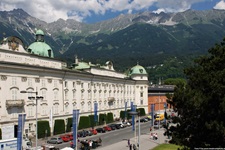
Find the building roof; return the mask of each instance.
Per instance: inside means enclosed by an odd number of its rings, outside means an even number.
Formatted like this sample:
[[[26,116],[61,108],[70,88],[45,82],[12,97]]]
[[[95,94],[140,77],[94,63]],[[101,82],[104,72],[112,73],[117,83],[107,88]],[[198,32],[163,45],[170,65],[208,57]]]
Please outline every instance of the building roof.
[[[143,68],[145,67],[143,67],[138,64],[137,65],[131,68],[129,74],[129,75],[138,74],[142,74],[147,75],[147,73],[145,69]]]
[[[152,86],[149,86],[148,89],[148,93],[165,93],[174,92],[174,87],[176,86],[172,85],[160,85],[154,86],[156,85]]]
[[[82,69],[89,69],[90,67],[90,65],[88,63],[84,62],[80,62],[79,61],[78,66],[77,66],[74,68],[79,70]]]

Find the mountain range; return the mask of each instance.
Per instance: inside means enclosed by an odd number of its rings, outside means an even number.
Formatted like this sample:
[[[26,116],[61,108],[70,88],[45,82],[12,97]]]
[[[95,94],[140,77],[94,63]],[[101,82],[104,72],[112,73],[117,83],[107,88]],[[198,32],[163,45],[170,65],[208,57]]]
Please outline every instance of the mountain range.
[[[0,38],[11,36],[17,36],[22,39],[25,45],[27,46],[35,41],[35,29],[42,29],[45,33],[45,42],[49,44],[52,48],[57,59],[58,58],[63,59],[69,63],[74,62],[74,56],[76,55],[80,58],[84,59],[93,63],[102,63],[111,60],[117,69],[121,71],[127,69],[127,67],[135,65],[138,62],[145,67],[147,67],[163,63],[167,58],[172,57],[182,58],[192,56],[197,56],[202,54],[206,54],[208,50],[223,39],[225,34],[225,10],[206,10],[202,11],[188,10],[184,12],[174,13],[164,13],[162,12],[158,14],[148,11],[136,14],[124,14],[112,19],[92,24],[81,23],[71,19],[66,20],[60,19],[54,22],[48,23],[31,16],[21,9],[15,9],[11,11],[0,11]]]

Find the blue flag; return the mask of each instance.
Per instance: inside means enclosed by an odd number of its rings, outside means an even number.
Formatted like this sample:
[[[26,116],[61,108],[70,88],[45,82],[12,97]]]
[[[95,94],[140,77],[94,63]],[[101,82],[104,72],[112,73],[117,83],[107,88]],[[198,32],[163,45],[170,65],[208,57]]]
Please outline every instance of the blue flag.
[[[73,110],[73,147],[76,147],[77,145],[77,132],[78,122],[79,114],[79,110]]]
[[[136,116],[132,115],[132,130],[135,131],[135,117]],[[131,102],[131,111],[136,111],[136,108],[133,104],[133,102]]]
[[[127,102],[125,102],[125,106],[124,117],[126,120],[127,116]]]
[[[98,108],[98,103],[96,101],[94,104],[94,119],[95,123],[98,122],[98,114],[97,116]]]
[[[19,114],[18,117],[18,124],[17,139],[17,150],[22,150],[22,146],[23,134],[22,136],[23,132],[24,126],[26,114]]]

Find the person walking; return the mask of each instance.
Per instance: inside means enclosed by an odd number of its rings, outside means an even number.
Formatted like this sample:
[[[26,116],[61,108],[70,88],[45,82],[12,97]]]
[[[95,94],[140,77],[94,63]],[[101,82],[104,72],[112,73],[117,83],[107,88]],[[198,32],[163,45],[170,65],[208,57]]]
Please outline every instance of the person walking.
[[[155,138],[157,141],[158,137],[157,133],[155,133],[155,134]]]
[[[129,149],[130,150],[132,150],[132,144],[130,144]]]
[[[126,147],[130,147],[130,139],[128,139],[127,142],[128,142],[128,146]]]

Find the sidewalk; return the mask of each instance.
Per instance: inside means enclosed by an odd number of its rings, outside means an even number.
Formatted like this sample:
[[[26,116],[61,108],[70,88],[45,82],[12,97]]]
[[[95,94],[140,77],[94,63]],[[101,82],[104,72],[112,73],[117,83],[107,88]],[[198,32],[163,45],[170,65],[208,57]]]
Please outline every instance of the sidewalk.
[[[159,139],[155,140],[150,139],[150,133],[142,134],[140,137],[140,149],[138,150],[150,150],[157,146],[158,145],[164,143],[168,140],[166,136],[162,135],[164,134],[164,130],[162,127],[160,130],[156,130],[153,132],[158,134],[158,138]],[[104,147],[104,143],[103,142],[103,147],[98,147],[97,150],[129,150],[129,147],[127,147],[127,141],[123,141],[107,146]],[[131,144],[134,144],[135,143],[135,139],[133,138],[131,138],[130,141]],[[138,142],[138,139],[137,140]]]

